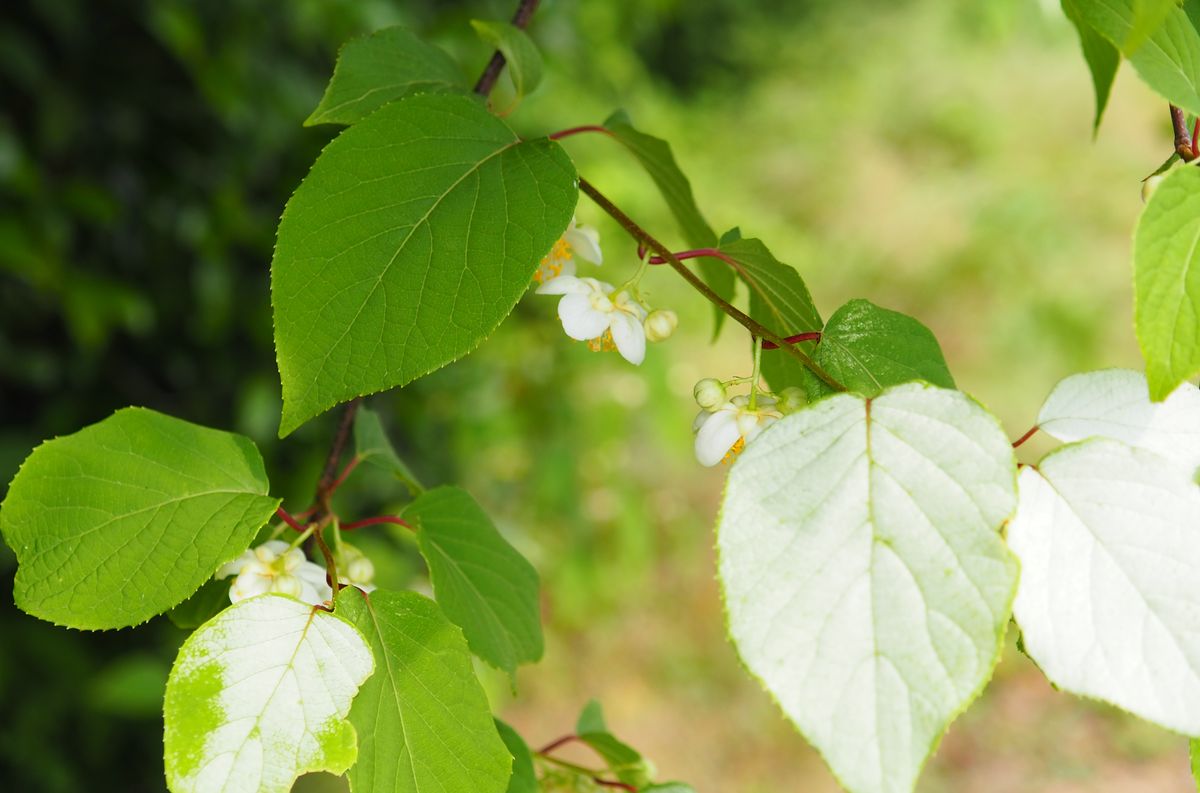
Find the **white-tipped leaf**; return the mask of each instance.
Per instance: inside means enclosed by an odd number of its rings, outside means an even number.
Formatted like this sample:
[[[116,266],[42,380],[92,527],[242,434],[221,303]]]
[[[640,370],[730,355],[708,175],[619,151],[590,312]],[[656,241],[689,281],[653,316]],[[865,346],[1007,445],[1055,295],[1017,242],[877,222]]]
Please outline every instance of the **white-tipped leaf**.
[[[1190,383],[1183,383],[1162,402],[1151,402],[1146,377],[1140,372],[1120,368],[1073,375],[1062,380],[1050,394],[1039,413],[1038,426],[1049,435],[1067,443],[1094,437],[1105,437],[1155,452],[1194,471],[1200,464],[1200,389]]]
[[[731,471],[718,532],[720,564],[731,634],[743,658],[852,793],[911,791],[924,762],[950,722],[981,690],[997,661],[1017,579],[1017,564],[1000,539],[999,528],[1015,508],[1015,465],[1011,448],[995,419],[960,392],[914,383],[892,388],[871,401],[855,395],[832,396],[777,422],[750,445]]]
[[[356,732],[346,718],[360,685],[371,675],[374,663],[371,650],[358,630],[344,620],[287,596],[268,594],[237,602],[194,632],[182,646],[168,680],[165,702],[165,761],[168,787],[175,793],[287,793],[300,773],[324,770],[339,775],[353,765],[357,755]]]
[[[1193,736],[1200,735],[1200,565],[1200,492],[1184,469],[1155,454],[1107,439],[1093,439],[1054,451],[1035,468],[1024,468],[1019,479],[1020,508],[1008,529],[1009,546],[1021,561],[1022,575],[1014,609],[1026,651],[1055,685],[1069,692],[1104,700],[1166,727]]]

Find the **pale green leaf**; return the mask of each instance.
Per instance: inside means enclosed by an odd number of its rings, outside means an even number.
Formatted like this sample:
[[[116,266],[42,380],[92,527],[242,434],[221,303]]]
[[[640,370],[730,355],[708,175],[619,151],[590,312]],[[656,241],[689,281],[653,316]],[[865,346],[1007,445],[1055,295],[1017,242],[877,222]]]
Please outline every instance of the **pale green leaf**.
[[[1074,693],[1104,700],[1168,728],[1193,736],[1200,736],[1200,637],[1195,620],[1200,604],[1200,493],[1187,470],[1153,453],[1107,439],[1096,438],[1062,447],[1020,473],[1020,506],[1007,531],[1009,546],[1021,562],[1021,580],[1014,608],[1026,652],[1058,688]]]
[[[288,204],[280,224],[271,271],[277,354],[284,399],[281,436],[340,401],[407,383],[470,352],[498,326],[530,284],[538,263],[569,224],[578,195],[574,168],[558,144],[544,139],[523,141],[475,98],[452,95],[417,95],[393,102],[345,131],[326,148]]]
[[[422,486],[406,463],[396,453],[383,427],[378,414],[365,408],[359,408],[355,417],[354,434],[356,453],[359,459],[366,463],[389,472],[404,483],[414,495],[422,490]]]
[[[732,268],[747,286],[750,295],[749,312],[751,317],[780,337],[821,330],[822,320],[803,279],[793,267],[778,261],[759,239],[742,239],[731,230],[721,244],[720,251],[732,260]],[[764,351],[762,361],[763,376],[776,392],[790,386],[802,387],[813,397],[826,393],[828,389],[806,369],[804,365],[784,349]],[[799,342],[794,346],[811,357],[816,347],[815,341]]]
[[[1175,7],[1168,9],[1160,25],[1135,50],[1126,46],[1134,32],[1135,6],[1145,0],[1074,0],[1078,17],[1123,52],[1143,80],[1166,100],[1194,113],[1200,113],[1200,37],[1182,9]]]
[[[497,718],[495,725],[510,754],[513,758],[513,767],[506,793],[538,793],[538,783],[533,762],[532,753],[524,740],[513,728]]]
[[[1098,129],[1110,96],[1112,85],[1120,63],[1120,53],[1116,47],[1081,18],[1077,5],[1078,0],[1062,0],[1063,11],[1076,29],[1083,54],[1091,75],[1095,96],[1095,111],[1093,129]]]
[[[618,110],[602,124],[614,139],[627,149],[642,166],[658,189],[679,226],[687,244],[693,248],[707,248],[717,245],[717,237],[696,204],[690,183],[678,165],[668,142],[634,129],[627,114]],[[735,276],[722,262],[707,258],[699,258],[698,265],[701,276],[707,285],[726,301],[732,301],[735,289]],[[715,336],[719,331],[725,318],[724,312],[714,306]]]
[[[376,590],[368,597],[353,587],[342,590],[337,599],[337,613],[351,621],[365,635],[374,655],[376,672],[360,690],[348,717],[360,736],[358,760],[349,773],[351,790],[360,793],[443,793],[447,791],[470,791],[474,793],[504,793],[509,782],[511,758],[493,722],[485,694],[472,669],[471,658],[460,631],[446,619],[435,603],[417,593]]]
[[[866,300],[856,299],[846,303],[833,314],[826,325],[815,354],[816,362],[850,390],[868,397],[876,396],[887,387],[915,380],[923,380],[941,387],[954,388],[954,381],[948,369],[940,347],[932,332],[917,320],[904,314],[879,307]]]
[[[1037,423],[1040,429],[1058,440],[1072,442],[1095,437],[1105,437],[1154,452],[1182,466],[1190,473],[1200,467],[1200,389],[1190,383],[1183,383],[1162,402],[1150,402],[1146,378],[1139,372],[1119,368],[1069,376],[1056,385],[1039,412]]]
[[[1198,791],[1200,791],[1200,741],[1194,739],[1189,741],[1189,758],[1192,775]]]
[[[461,627],[472,652],[495,667],[513,674],[518,665],[539,660],[544,649],[540,615],[538,574],[529,562],[504,539],[487,515],[467,492],[455,487],[440,487],[425,492],[405,508],[402,516],[416,527],[419,547],[428,565],[433,588],[439,604],[450,620]]]
[[[999,657],[1019,572],[998,533],[1015,506],[1014,452],[996,420],[962,393],[915,383],[891,388],[872,401],[850,393],[828,397],[775,423],[747,447],[731,469],[718,529],[719,574],[724,589],[730,632],[744,662],[824,757],[845,787],[854,793],[898,793],[912,790],[922,765],[949,724],[981,691]]]
[[[583,709],[577,721],[575,733],[577,738],[592,749],[604,760],[607,767],[621,782],[640,788],[649,782],[649,772],[646,762],[640,753],[619,739],[610,732],[605,721],[601,704],[596,700],[590,700]]]
[[[345,620],[287,596],[267,594],[240,601],[194,632],[181,647],[166,688],[164,745],[167,781],[172,793],[286,793],[300,774],[321,770],[341,775],[354,763],[357,754],[355,730],[346,719],[357,691],[373,670],[371,650],[357,630]]]
[[[522,30],[509,23],[496,21],[472,20],[471,24],[481,39],[496,48],[502,53],[518,99],[535,90],[542,78],[543,67],[541,54],[531,38]]]
[[[389,27],[347,43],[341,49],[332,78],[318,106],[304,123],[308,126],[327,123],[348,125],[359,121],[387,103],[416,93],[465,92],[469,90],[457,65],[449,55],[438,47],[427,43],[402,27]]]
[[[142,408],[128,408],[73,434],[47,441],[32,452],[13,481],[0,513],[0,529],[19,560],[14,592],[17,606],[38,618],[75,628],[106,629],[137,625],[185,600],[212,576],[217,568],[243,552],[280,503],[268,495],[268,483],[259,452],[248,438],[203,427]]]
[[[1138,223],[1134,238],[1135,324],[1139,343],[1145,360],[1151,398],[1157,401],[1164,399],[1181,383],[1200,372],[1200,168],[1182,167],[1170,171],[1152,195]]]

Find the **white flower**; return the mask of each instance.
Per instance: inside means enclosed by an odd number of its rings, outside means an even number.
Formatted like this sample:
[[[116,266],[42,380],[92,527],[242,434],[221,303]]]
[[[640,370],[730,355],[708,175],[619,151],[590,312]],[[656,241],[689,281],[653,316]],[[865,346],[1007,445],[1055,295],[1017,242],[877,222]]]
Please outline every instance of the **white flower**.
[[[369,593],[377,589],[373,583],[375,571],[372,561],[359,549],[347,543],[342,543],[338,560],[339,578],[341,584],[355,586],[365,592]]]
[[[711,467],[723,461],[730,461],[760,434],[762,430],[781,417],[774,399],[760,395],[757,400],[757,409],[749,410],[749,397],[742,395],[734,398],[711,411],[701,410],[693,424],[695,434],[695,455],[702,465]]]
[[[545,284],[563,275],[574,276],[576,272],[575,255],[599,266],[602,262],[602,254],[600,249],[598,232],[592,228],[578,225],[573,217],[563,236],[555,243],[550,252],[542,260],[534,276],[535,281],[542,285],[537,291],[543,294]]]
[[[569,275],[563,275],[544,283],[538,292],[563,295],[558,306],[558,313],[566,334],[575,340],[588,341],[592,350],[617,350],[628,362],[638,365],[644,360],[646,336],[642,323],[647,311],[626,291],[614,292],[613,285],[590,278],[579,278]]]
[[[315,606],[333,598],[328,582],[325,568],[308,561],[300,548],[291,548],[288,543],[278,540],[271,540],[255,548],[247,550],[237,559],[222,566],[214,576],[219,579],[236,575],[230,590],[230,600],[235,603],[243,599],[270,592],[288,594]]]

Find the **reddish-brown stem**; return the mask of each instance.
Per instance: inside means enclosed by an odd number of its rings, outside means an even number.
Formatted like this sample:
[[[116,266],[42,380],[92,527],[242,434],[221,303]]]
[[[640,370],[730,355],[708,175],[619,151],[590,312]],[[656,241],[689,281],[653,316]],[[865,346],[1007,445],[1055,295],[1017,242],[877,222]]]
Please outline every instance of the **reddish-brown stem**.
[[[718,258],[736,268],[737,264],[733,259],[723,252],[717,249],[711,248],[701,248],[677,252],[673,254],[676,259],[681,260],[704,257]],[[668,264],[668,260],[660,256],[651,256],[647,263],[654,265]]]
[[[1183,110],[1174,105],[1169,105],[1170,113],[1174,135],[1175,151],[1183,161],[1188,162],[1197,158],[1196,149],[1195,135],[1189,135]]]
[[[812,331],[797,334],[786,337],[781,340],[787,344],[792,344],[807,341],[819,341],[822,335],[822,331]],[[763,350],[778,349],[779,345],[774,342],[763,340]]]
[[[276,516],[294,530],[301,533],[305,530],[304,526],[281,506],[276,509]]]
[[[1038,431],[1039,427],[1036,425],[1032,427],[1012,444],[1013,449],[1018,448],[1022,445]]]
[[[333,494],[339,464],[350,435],[361,399],[356,397],[345,405],[320,478],[316,490],[316,502],[317,510],[313,515],[319,519],[330,513],[330,498]]]
[[[340,583],[335,560],[331,551],[323,536],[323,532],[324,526],[321,526],[313,533],[312,538],[315,542],[325,560],[327,576],[327,580],[332,591],[333,600],[336,601],[337,594],[342,586]]]
[[[356,454],[343,469],[337,478],[330,487],[328,495],[332,496],[346,480],[360,462],[360,458]]]
[[[547,754],[560,747],[578,739],[578,736],[574,734],[568,734],[550,742],[541,748],[537,750],[537,754]]]
[[[559,140],[577,134],[592,132],[612,135],[611,131],[601,125],[581,125],[552,133],[547,136],[550,140]]]
[[[1200,157],[1200,117],[1197,117],[1194,122],[1192,131],[1191,152],[1193,159]]]
[[[401,518],[393,516],[378,516],[341,524],[339,528],[343,531],[350,531],[370,525],[389,524],[399,525],[411,530],[413,527],[410,523]]]
[[[629,791],[633,793],[637,793],[637,788],[629,784],[618,781],[601,779],[603,778],[593,777],[592,780],[597,785]]]
[[[499,50],[495,51],[473,89],[475,93],[485,97],[489,95],[504,67],[506,62],[505,56]],[[537,8],[539,0],[521,0],[519,5],[512,19],[512,25],[520,29],[525,29]]]

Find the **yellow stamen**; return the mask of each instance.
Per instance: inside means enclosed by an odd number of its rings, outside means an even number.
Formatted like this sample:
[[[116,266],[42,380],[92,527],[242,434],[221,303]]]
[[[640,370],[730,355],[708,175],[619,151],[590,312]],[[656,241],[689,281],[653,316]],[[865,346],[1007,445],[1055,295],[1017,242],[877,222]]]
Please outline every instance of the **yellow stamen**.
[[[745,438],[740,436],[722,459],[722,464],[731,464],[738,455],[745,448]]]
[[[602,336],[587,341],[588,348],[595,352],[609,352],[616,351],[617,349],[610,330],[605,330]]]
[[[538,284],[559,276],[562,272],[566,262],[570,261],[573,256],[571,245],[561,238],[554,245],[550,253],[542,258],[539,269],[534,273],[534,279]]]

